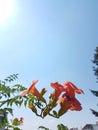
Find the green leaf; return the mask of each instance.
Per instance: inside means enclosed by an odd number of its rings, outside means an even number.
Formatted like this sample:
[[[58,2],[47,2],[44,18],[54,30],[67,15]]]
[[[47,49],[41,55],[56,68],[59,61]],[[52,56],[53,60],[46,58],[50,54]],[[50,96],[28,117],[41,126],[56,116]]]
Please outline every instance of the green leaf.
[[[32,100],[36,100],[36,97],[32,94],[28,94],[28,98]]]
[[[58,124],[60,125],[57,125],[58,130],[68,130],[68,128],[62,124]]]
[[[15,92],[16,89],[16,92],[20,92],[26,90],[27,88],[19,84],[14,84],[16,85],[13,85],[12,91]]]
[[[12,75],[11,75],[5,78],[4,81],[5,82],[11,82],[17,79],[18,78],[18,74],[14,74]]]
[[[13,115],[13,109],[11,108],[4,108],[4,110],[8,112],[12,115]]]
[[[41,129],[39,128],[46,130],[51,130],[43,126],[39,126],[38,129]]]
[[[26,107],[28,102],[28,100],[25,100],[24,103],[25,108]]]
[[[20,130],[20,128],[16,127],[12,130]]]

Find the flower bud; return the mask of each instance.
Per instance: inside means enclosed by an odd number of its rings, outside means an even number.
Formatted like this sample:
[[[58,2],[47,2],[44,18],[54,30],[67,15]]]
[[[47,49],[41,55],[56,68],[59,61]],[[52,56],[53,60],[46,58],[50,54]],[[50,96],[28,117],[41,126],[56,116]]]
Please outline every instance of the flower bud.
[[[19,125],[19,121],[18,118],[15,118],[12,123],[13,125],[18,126]]]
[[[43,112],[43,117],[44,117],[49,113],[50,109],[49,108],[45,108]]]
[[[31,103],[30,103],[28,107],[35,113],[37,113],[37,110],[35,106]]]
[[[43,88],[40,93],[42,96],[48,91],[44,88]]]

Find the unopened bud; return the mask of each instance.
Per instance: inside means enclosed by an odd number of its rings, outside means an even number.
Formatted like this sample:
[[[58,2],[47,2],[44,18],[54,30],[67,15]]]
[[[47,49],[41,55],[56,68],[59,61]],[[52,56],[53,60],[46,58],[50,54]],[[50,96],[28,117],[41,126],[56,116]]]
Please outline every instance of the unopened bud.
[[[44,117],[49,113],[50,109],[49,108],[45,108],[43,112],[43,117]]]
[[[30,103],[28,107],[35,113],[37,113],[37,110],[35,106],[31,103]]]
[[[40,93],[42,96],[48,91],[44,88],[43,88]]]

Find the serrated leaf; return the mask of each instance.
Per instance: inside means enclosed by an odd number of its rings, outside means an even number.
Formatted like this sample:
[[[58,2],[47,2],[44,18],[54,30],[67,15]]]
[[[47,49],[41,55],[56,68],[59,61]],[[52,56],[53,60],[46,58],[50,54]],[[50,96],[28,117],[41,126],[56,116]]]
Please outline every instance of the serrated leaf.
[[[28,100],[25,100],[24,103],[25,108],[26,107],[28,102]]]

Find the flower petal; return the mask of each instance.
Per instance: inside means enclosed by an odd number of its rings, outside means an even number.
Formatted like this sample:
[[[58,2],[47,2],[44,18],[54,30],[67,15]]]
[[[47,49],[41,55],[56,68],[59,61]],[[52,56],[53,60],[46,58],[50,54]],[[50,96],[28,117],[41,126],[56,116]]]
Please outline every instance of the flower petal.
[[[72,96],[76,95],[75,94],[75,92],[79,94],[85,93],[83,92],[84,91],[80,89],[75,86],[72,82],[68,81],[63,83],[65,88],[65,91],[71,95]]]
[[[33,88],[38,81],[39,80],[33,80],[32,84],[31,85],[28,90],[29,91]]]
[[[58,98],[60,95],[64,90],[63,85],[62,85],[57,82],[52,83],[50,84],[55,90],[53,94],[54,94],[55,98]]]
[[[24,95],[28,94],[28,90],[24,90],[24,92],[20,95],[22,96],[26,96]]]

